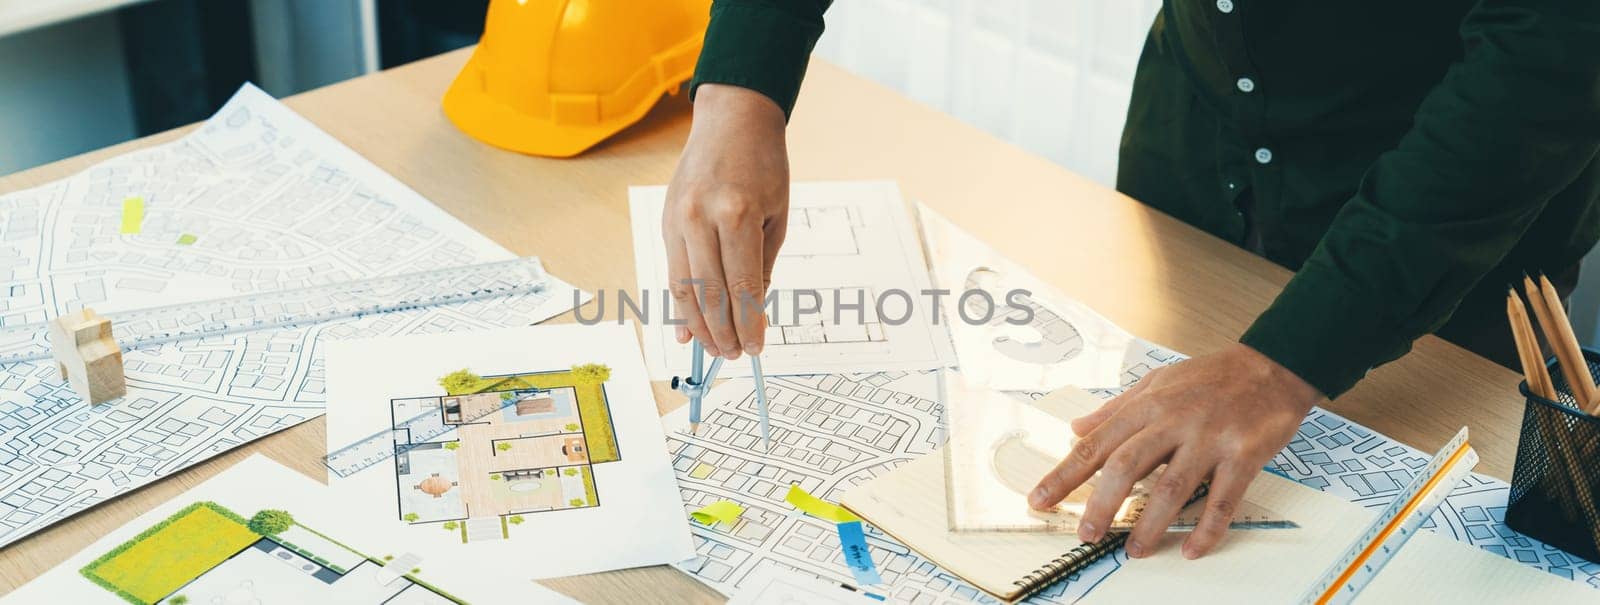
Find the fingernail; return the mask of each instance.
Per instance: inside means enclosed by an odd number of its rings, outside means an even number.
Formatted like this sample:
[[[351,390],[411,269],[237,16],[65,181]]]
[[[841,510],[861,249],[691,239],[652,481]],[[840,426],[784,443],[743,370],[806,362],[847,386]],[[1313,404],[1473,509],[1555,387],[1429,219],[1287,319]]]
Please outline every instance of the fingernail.
[[[713,357],[720,356],[720,351],[716,347],[712,345],[707,344],[703,346],[706,354]]]
[[[1131,558],[1143,558],[1146,554],[1144,547],[1138,542],[1130,540],[1126,546],[1126,551]]]
[[[1187,543],[1182,546],[1182,554],[1185,559],[1192,560],[1198,558],[1200,554],[1197,548]]]
[[[740,356],[740,351],[737,347],[728,351],[727,358],[728,361],[732,361],[737,360]]]
[[[745,351],[750,355],[755,356],[760,355],[764,345],[758,344],[753,344],[745,347]]]
[[[1041,509],[1045,507],[1045,503],[1048,496],[1048,490],[1042,485],[1036,487],[1030,494],[1028,499],[1030,507],[1037,509]]]
[[[1077,534],[1082,542],[1097,542],[1101,537],[1097,528],[1092,523],[1085,521],[1080,521]]]
[[[688,340],[688,330],[680,327],[675,330],[675,336],[680,344],[686,343]]]

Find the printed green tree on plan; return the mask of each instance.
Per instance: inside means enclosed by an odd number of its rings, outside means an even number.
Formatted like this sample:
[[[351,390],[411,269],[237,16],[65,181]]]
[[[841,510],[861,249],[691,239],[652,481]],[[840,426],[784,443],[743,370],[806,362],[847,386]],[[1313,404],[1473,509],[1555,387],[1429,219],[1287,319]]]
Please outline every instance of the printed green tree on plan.
[[[592,363],[588,364],[580,364],[571,366],[571,370],[575,380],[581,384],[596,384],[603,383],[609,380],[611,371],[609,367],[603,364]]]
[[[454,521],[447,521],[441,525],[446,531],[452,531],[458,528],[460,526]]]
[[[567,468],[562,472],[567,476],[577,476],[579,471],[575,468]]]
[[[451,441],[453,442],[448,442],[443,445],[444,449],[452,451],[458,450],[460,446],[459,442]]]
[[[496,445],[496,449],[503,452],[512,449],[512,444],[508,442],[502,442]]]
[[[514,525],[520,524],[524,522],[524,518],[520,515],[514,515],[508,518],[508,522]]]
[[[256,513],[248,522],[247,526],[251,531],[264,536],[274,536],[288,529],[294,522],[293,518],[287,511],[271,509],[266,509]]]
[[[574,507],[580,507],[585,504],[585,500],[581,498],[574,498],[569,501],[570,505]]]
[[[420,518],[418,514],[414,512],[407,512],[403,517],[404,520],[408,522],[416,522]]]
[[[473,392],[481,381],[482,377],[464,368],[441,377],[437,383],[445,389],[446,393],[450,395],[456,395]]]

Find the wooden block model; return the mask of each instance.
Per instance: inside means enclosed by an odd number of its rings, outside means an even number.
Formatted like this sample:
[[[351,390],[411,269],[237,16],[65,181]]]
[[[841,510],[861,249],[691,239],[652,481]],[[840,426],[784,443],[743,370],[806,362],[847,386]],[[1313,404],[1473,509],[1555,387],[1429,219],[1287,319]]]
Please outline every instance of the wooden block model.
[[[127,392],[121,350],[112,335],[112,327],[109,320],[99,316],[91,309],[85,308],[80,311],[64,315],[50,322],[49,336],[54,359],[62,376],[78,394],[91,404],[97,404],[121,397]]]

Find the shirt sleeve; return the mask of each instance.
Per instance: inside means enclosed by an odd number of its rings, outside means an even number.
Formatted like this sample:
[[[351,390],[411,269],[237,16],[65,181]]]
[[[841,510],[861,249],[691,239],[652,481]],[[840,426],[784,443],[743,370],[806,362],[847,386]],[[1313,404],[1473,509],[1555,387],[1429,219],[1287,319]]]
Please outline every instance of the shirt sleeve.
[[[711,9],[711,17],[689,92],[691,101],[700,83],[729,84],[751,89],[768,96],[782,108],[787,118],[791,113],[813,49],[824,28],[823,15],[833,0],[716,0]]]
[[[1333,398],[1347,391],[1373,367],[1403,355],[1415,339],[1442,326],[1472,286],[1506,256],[1554,195],[1576,180],[1600,152],[1600,2],[1555,0],[1482,0],[1468,13],[1461,26],[1465,54],[1424,99],[1407,134],[1367,170],[1354,197],[1341,210],[1315,250],[1277,298],[1241,337],[1241,342],[1265,354]]]

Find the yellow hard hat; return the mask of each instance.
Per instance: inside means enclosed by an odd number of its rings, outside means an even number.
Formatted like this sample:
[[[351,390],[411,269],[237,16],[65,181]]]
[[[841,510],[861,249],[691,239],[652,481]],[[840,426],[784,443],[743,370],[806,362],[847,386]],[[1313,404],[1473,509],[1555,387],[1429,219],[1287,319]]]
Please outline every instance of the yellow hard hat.
[[[571,157],[640,119],[664,93],[676,93],[680,85],[691,78],[709,18],[709,0],[491,0],[481,41],[443,98],[444,112],[457,126],[472,137],[501,148],[542,156]]]

